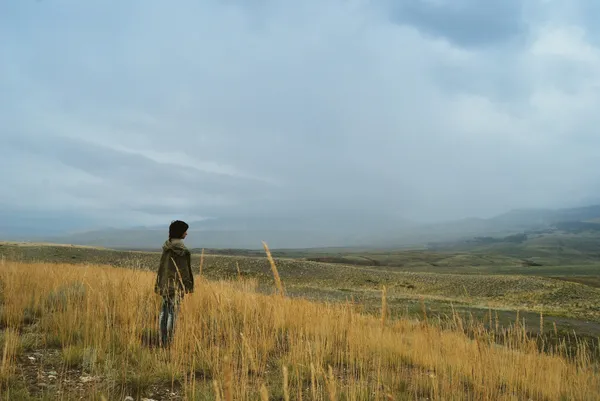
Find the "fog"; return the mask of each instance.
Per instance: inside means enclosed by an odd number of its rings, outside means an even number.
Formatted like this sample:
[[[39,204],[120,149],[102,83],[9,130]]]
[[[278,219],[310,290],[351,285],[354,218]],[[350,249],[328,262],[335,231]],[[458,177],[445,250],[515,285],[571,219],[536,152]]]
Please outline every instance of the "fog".
[[[72,0],[0,1],[0,170],[0,208],[15,227],[29,219],[31,226],[57,223],[42,217],[59,216],[69,228],[163,224],[177,217],[192,221],[206,217],[251,218],[296,217],[335,223],[366,214],[374,222],[390,219],[424,222],[490,216],[515,208],[572,206],[595,202],[599,197],[600,29],[594,20],[600,11],[598,1],[434,0],[409,1],[361,0],[247,1]]]

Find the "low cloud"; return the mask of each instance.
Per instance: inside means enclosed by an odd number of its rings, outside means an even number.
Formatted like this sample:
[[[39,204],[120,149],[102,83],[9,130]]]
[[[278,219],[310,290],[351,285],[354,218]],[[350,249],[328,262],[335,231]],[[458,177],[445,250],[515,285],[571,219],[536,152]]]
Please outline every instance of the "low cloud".
[[[546,1],[493,1],[486,5],[472,1],[341,2],[337,0],[296,2],[182,1],[176,6],[158,0],[96,1],[49,0],[5,2],[0,7],[0,54],[0,119],[3,123],[0,163],[3,173],[0,203],[4,210],[70,212],[103,224],[152,224],[162,219],[241,215],[295,215],[328,216],[344,211],[350,215],[367,211],[425,221],[489,215],[517,207],[561,207],[599,198],[599,160],[596,149],[600,142],[597,135],[600,74],[599,30],[588,18],[592,0],[568,2]]]

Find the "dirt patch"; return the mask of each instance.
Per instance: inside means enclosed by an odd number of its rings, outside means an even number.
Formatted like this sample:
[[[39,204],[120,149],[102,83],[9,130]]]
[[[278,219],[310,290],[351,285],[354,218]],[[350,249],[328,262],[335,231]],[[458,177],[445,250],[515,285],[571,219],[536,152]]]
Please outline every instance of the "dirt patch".
[[[159,400],[169,400],[176,401],[185,399],[177,382],[173,387],[157,385],[150,385],[137,395],[134,383],[125,383],[119,384],[115,378],[92,373],[82,367],[72,368],[66,367],[59,349],[48,349],[40,348],[18,355],[16,362],[16,373],[15,380],[20,386],[25,388],[29,397],[36,399],[46,398],[69,399],[87,399],[90,395],[105,396],[109,399],[124,399],[129,396],[134,399]],[[116,392],[119,398],[114,398]]]

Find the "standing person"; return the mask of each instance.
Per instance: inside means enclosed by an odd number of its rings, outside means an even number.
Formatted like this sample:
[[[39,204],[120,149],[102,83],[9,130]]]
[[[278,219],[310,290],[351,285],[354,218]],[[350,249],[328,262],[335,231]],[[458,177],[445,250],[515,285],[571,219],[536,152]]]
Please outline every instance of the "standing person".
[[[173,338],[175,322],[181,302],[185,294],[194,292],[194,279],[191,267],[191,253],[186,247],[183,242],[187,235],[188,224],[182,221],[178,220],[172,222],[169,228],[169,239],[162,245],[162,254],[155,285],[155,293],[162,297],[162,305],[159,318],[160,340],[163,347],[169,346]]]

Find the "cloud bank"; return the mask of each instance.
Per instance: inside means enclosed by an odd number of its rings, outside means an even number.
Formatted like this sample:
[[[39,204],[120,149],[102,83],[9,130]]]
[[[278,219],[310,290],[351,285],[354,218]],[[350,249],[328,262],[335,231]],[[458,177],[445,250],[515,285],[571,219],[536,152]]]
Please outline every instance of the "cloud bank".
[[[477,1],[473,0],[367,1],[191,1],[132,0],[128,1],[25,0],[0,3],[0,127],[1,208],[16,215],[66,215],[90,225],[158,224],[179,217],[191,220],[211,216],[321,216],[375,213],[422,221],[493,215],[511,208],[568,206],[600,198],[599,118],[600,92],[600,30],[591,16],[599,14],[600,6],[592,0]]]

